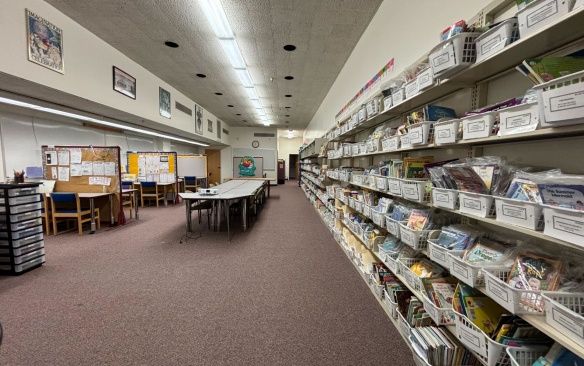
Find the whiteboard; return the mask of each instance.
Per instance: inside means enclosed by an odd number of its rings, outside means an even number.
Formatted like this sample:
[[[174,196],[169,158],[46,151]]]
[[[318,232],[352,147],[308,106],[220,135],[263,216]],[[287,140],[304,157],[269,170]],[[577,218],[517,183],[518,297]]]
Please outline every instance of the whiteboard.
[[[255,158],[258,157],[263,157],[263,171],[276,171],[276,150],[270,149],[259,149],[250,148],[252,149],[242,148],[233,148],[233,157],[251,156]]]
[[[177,173],[179,177],[192,176],[204,178],[207,177],[207,155],[202,155],[180,154],[177,157]]]

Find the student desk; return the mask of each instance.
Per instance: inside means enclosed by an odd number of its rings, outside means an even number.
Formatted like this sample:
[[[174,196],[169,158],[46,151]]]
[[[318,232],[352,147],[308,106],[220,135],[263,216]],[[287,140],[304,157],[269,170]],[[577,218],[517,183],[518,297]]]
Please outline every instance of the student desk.
[[[96,229],[95,214],[95,210],[94,199],[96,198],[108,196],[109,200],[110,208],[110,216],[111,226],[115,225],[113,206],[113,198],[114,192],[106,192],[104,193],[78,193],[79,199],[88,199],[90,204],[91,217],[90,228],[90,234],[94,234]],[[47,197],[50,197],[50,193],[46,193]]]
[[[187,232],[191,232],[191,204],[200,200],[208,200],[213,201],[214,207],[218,208],[220,207],[229,209],[229,202],[234,200],[243,201],[242,219],[243,223],[243,230],[247,231],[247,202],[249,197],[254,196],[259,189],[266,185],[266,181],[248,180],[232,180],[214,187],[212,187],[220,192],[216,195],[202,195],[198,193],[179,193],[179,196],[185,201],[186,211],[186,222]],[[220,217],[218,210],[214,210],[214,224],[215,230],[217,230]],[[229,219],[228,222],[228,236],[229,234]]]
[[[270,181],[275,181],[278,179],[274,178],[262,178],[258,177],[252,178],[253,177],[248,178],[242,177],[233,177],[227,179],[234,180],[241,180],[260,181],[265,181],[267,185],[267,195],[269,198],[270,194]]]
[[[163,187],[164,199],[164,203],[165,207],[168,207],[167,196],[169,186],[170,187],[172,187],[173,199],[173,206],[176,202],[177,193],[177,189],[179,186],[180,182],[156,182],[157,186],[159,186]],[[140,182],[135,181],[137,182],[133,182],[133,185],[138,191],[140,187]]]

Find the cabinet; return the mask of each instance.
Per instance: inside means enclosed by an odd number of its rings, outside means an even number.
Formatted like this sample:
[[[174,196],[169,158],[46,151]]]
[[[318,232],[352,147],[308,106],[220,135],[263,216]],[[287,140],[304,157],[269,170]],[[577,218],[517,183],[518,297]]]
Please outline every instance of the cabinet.
[[[559,167],[566,173],[584,173],[581,160],[572,158],[583,155],[584,124],[540,129],[534,131],[510,135],[453,141],[445,144],[433,143],[397,148],[390,151],[359,152],[346,155],[347,149],[342,149],[342,142],[364,143],[372,129],[383,123],[394,127],[403,121],[403,115],[429,103],[455,108],[459,114],[475,108],[498,102],[517,95],[517,81],[525,83],[513,68],[527,58],[551,54],[564,55],[584,48],[584,28],[578,25],[584,22],[584,7],[580,7],[558,20],[542,28],[535,33],[510,45],[491,57],[474,64],[447,79],[437,80],[432,87],[411,97],[349,130],[340,132],[334,129],[326,135],[328,145],[339,152],[328,158],[329,169],[344,166],[365,167],[376,164],[380,160],[417,156],[434,155],[436,161],[463,157],[488,155],[507,156],[509,160],[539,166]],[[374,294],[379,292],[366,276],[366,269],[360,266],[357,259],[344,242],[343,231],[349,231],[356,237],[376,256],[375,246],[357,228],[342,220],[342,211],[367,213],[367,208],[361,208],[343,197],[332,199],[325,193],[327,186],[312,185],[307,189],[309,198],[313,201],[317,198],[324,202],[319,207],[320,213],[330,231],[370,285]],[[566,257],[582,257],[584,253],[584,242],[576,244],[551,237],[541,232],[499,221],[491,217],[477,217],[456,209],[441,208],[461,217],[462,221],[475,223],[491,230],[518,236],[526,236],[552,253]],[[546,317],[539,314],[524,314],[523,319],[578,355],[584,358],[584,348],[581,338],[559,331],[546,322]],[[330,171],[325,175],[333,182],[365,188],[378,194],[400,200],[405,198],[391,193],[387,187],[379,188],[362,179],[354,180],[336,171]],[[411,287],[415,294],[419,293],[404,274],[399,274],[405,284]],[[399,323],[383,303],[381,304],[399,329]],[[377,258],[391,270],[400,271],[382,258]],[[307,181],[322,181],[322,173],[320,178],[307,174]],[[420,204],[430,207],[437,207],[431,199]],[[322,200],[335,202],[333,207]],[[584,213],[579,216],[584,222]]]
[[[0,184],[0,274],[20,274],[40,266],[45,262],[45,254],[41,213],[41,197],[38,190],[39,184]]]

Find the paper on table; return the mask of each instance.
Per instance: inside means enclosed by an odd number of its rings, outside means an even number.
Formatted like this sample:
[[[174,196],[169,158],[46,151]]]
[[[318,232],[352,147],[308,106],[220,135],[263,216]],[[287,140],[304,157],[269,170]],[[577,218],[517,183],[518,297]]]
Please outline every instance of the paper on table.
[[[63,165],[63,166],[67,165],[67,167],[70,163],[69,156],[69,150],[59,150],[58,153],[58,165]]]
[[[70,174],[72,177],[75,176],[80,176],[84,175],[82,173],[83,171],[82,164],[71,164],[70,169]]]
[[[94,161],[93,164],[93,174],[96,175],[104,175],[105,173],[105,169],[104,162],[102,161]]]
[[[51,176],[53,180],[57,180],[58,176],[57,169],[57,167],[52,167],[51,170]]]
[[[58,162],[57,157],[57,152],[55,151],[46,151],[45,154],[46,165],[57,165]]]
[[[105,162],[105,175],[108,176],[115,176],[116,174],[116,166],[115,162]]]
[[[82,164],[82,174],[86,176],[88,175],[92,175],[93,173],[93,162],[91,161],[83,161]]]
[[[76,148],[68,150],[70,151],[70,163],[73,164],[80,164],[82,160],[82,150],[77,148]]]
[[[59,167],[58,172],[58,180],[63,181],[69,181],[69,168],[67,167]]]

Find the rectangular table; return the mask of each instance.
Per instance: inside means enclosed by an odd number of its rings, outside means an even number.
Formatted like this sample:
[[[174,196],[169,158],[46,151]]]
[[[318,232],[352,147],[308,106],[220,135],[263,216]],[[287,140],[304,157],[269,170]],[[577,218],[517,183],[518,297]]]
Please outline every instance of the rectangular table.
[[[275,181],[278,179],[274,178],[252,177],[248,178],[240,177],[233,177],[227,179],[234,180],[242,180],[259,181],[263,181],[267,182],[267,195],[269,198],[270,194],[270,181]]]
[[[243,201],[242,219],[243,223],[243,230],[247,231],[247,199],[250,197],[255,195],[259,189],[266,185],[266,181],[248,180],[232,180],[214,187],[219,193],[216,195],[202,195],[198,193],[179,193],[179,196],[185,201],[187,220],[186,224],[188,233],[192,231],[191,224],[191,204],[196,201],[203,200],[208,200],[213,201],[215,208],[220,208],[215,204],[217,203],[221,206],[223,206],[230,201],[235,200]],[[218,214],[219,209],[214,209],[214,215],[218,216],[214,221],[216,227],[220,217]],[[229,235],[229,219],[228,221],[228,233]]]

